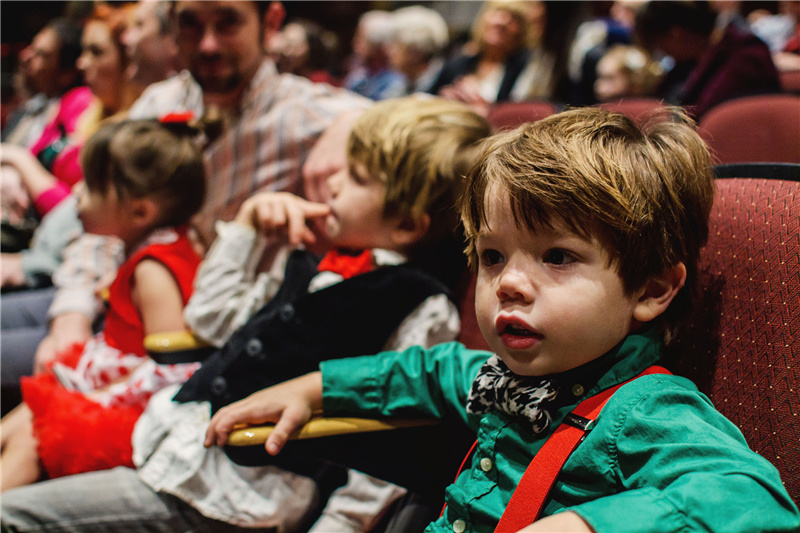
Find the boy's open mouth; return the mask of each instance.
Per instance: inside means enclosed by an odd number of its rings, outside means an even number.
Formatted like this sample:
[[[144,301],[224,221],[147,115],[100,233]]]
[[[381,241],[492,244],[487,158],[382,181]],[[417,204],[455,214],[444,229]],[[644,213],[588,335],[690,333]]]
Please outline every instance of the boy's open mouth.
[[[542,338],[541,334],[527,324],[520,320],[510,317],[499,317],[496,321],[496,331],[502,336]]]
[[[502,334],[517,336],[541,336],[534,332],[525,328],[513,324],[509,324],[503,329]]]

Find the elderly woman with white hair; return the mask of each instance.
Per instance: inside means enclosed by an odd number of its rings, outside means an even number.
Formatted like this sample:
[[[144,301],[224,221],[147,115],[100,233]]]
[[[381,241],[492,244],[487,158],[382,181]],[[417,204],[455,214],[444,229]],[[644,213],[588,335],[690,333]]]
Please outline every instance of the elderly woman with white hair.
[[[435,10],[421,6],[408,6],[392,12],[392,28],[386,50],[391,67],[407,77],[406,94],[431,91],[444,63],[442,54],[449,43],[449,29],[443,17]]]
[[[345,88],[374,100],[381,100],[405,95],[405,77],[400,73],[390,68],[385,47],[392,29],[392,14],[386,11],[378,10],[372,10],[366,12],[361,16],[352,41],[353,55],[353,64],[343,82]]]

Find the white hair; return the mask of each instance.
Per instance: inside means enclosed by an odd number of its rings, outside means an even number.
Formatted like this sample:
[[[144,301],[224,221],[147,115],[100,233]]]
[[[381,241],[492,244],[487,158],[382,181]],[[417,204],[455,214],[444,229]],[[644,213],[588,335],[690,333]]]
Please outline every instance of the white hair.
[[[389,39],[392,32],[392,14],[386,11],[380,10],[372,10],[364,13],[359,20],[359,27],[365,40],[372,45],[380,45],[386,43]]]
[[[449,32],[448,27],[444,19],[439,13],[432,9],[420,6],[409,6],[397,10],[392,13],[392,35],[391,40],[417,50],[432,57],[442,52],[449,43]]]

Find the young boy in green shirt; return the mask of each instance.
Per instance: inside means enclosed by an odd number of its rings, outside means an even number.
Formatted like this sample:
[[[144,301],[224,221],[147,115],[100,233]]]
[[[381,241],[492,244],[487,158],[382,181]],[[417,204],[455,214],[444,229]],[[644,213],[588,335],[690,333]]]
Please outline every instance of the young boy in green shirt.
[[[278,422],[266,445],[268,453],[278,454],[290,434],[320,409],[327,415],[346,413],[364,416],[442,417],[457,410],[479,437],[470,465],[446,491],[447,508],[427,531],[493,531],[532,459],[579,402],[638,376],[657,361],[672,338],[693,294],[699,252],[706,240],[714,190],[709,153],[684,116],[639,127],[623,116],[597,109],[575,109],[496,136],[486,143],[481,162],[471,173],[461,207],[468,240],[467,256],[477,268],[476,307],[479,326],[494,355],[453,344],[322,363],[321,370],[262,391],[219,411],[211,420],[205,445],[223,444],[235,424]],[[783,488],[775,467],[749,449],[739,430],[716,410],[689,380],[669,374],[652,374],[633,379],[614,393],[583,440],[565,462],[538,519],[523,531],[798,531],[800,514]]]

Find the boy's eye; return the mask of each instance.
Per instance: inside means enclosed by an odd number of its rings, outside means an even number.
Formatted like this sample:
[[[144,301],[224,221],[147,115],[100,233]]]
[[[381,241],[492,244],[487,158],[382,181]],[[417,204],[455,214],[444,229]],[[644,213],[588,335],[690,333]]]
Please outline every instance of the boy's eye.
[[[564,265],[572,263],[576,261],[576,258],[568,252],[564,250],[558,249],[554,249],[548,251],[545,255],[544,262],[555,265]]]
[[[488,249],[481,252],[480,257],[480,262],[482,266],[492,266],[502,262],[503,258],[502,254],[496,250],[492,249]]]

